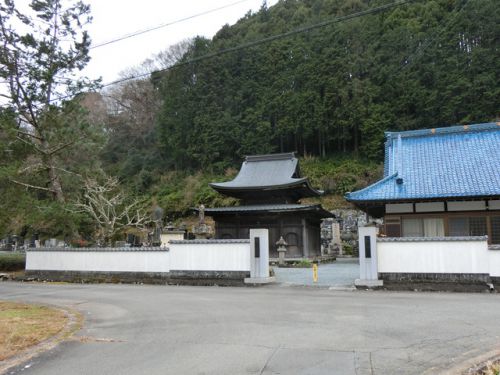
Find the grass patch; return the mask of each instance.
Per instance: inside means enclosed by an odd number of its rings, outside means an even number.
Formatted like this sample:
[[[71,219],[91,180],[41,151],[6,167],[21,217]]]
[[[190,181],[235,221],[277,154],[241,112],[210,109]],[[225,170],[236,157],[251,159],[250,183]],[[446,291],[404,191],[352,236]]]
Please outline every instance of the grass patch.
[[[487,364],[486,368],[481,372],[480,371],[480,375],[500,375],[500,362],[495,362],[497,363],[491,363]]]
[[[0,272],[11,271],[17,271],[24,270],[25,268],[26,257],[24,253],[18,253],[6,254],[2,253],[0,256]]]
[[[37,344],[57,334],[64,328],[68,321],[68,318],[64,312],[44,306],[7,302],[0,302],[0,361],[17,354],[27,348]]]
[[[308,259],[303,259],[293,265],[297,267],[298,268],[311,268],[312,266],[312,262]]]
[[[276,263],[277,266],[283,268],[311,268],[313,264],[311,260],[307,259],[302,259],[298,261],[284,261],[286,262],[282,265],[279,265]]]

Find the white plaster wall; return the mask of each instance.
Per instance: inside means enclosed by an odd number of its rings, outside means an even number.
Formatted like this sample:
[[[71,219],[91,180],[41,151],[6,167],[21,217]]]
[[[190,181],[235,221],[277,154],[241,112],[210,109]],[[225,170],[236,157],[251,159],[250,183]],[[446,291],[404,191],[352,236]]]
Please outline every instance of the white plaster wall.
[[[404,242],[399,241],[391,242],[377,242],[378,254],[378,272],[387,273],[490,273],[490,266],[493,267],[493,259],[500,267],[500,252],[488,249],[487,241],[484,240],[480,241],[438,241]],[[498,266],[496,273],[500,273]]]
[[[171,258],[170,270],[203,271],[250,271],[250,243],[188,243],[188,240],[181,244],[170,243],[169,246]]]
[[[415,206],[415,211],[418,212],[444,212],[444,202],[425,202],[423,203],[416,203]]]
[[[396,204],[386,204],[386,213],[390,214],[391,213],[412,213],[413,211],[413,203],[400,203]]]
[[[490,210],[500,210],[500,200],[491,200],[488,202],[488,206]]]
[[[490,276],[495,277],[500,277],[500,250],[489,250],[489,270]]]
[[[26,270],[68,271],[97,271],[120,272],[169,272],[170,268],[170,255],[168,250],[162,251],[70,251],[28,251],[26,259]]]
[[[463,211],[480,210],[484,210],[486,209],[486,205],[485,201],[457,201],[455,202],[451,201],[447,203],[448,211]]]

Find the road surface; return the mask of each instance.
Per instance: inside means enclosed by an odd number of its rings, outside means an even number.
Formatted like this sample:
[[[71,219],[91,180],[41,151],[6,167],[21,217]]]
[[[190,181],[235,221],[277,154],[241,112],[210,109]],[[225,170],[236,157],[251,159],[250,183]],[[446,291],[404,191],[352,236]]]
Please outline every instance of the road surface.
[[[338,291],[319,288],[272,286],[255,288],[245,287],[198,287],[182,286],[53,284],[0,282],[0,299],[53,304],[78,309],[85,317],[84,327],[73,339],[12,370],[8,374],[66,375],[191,374],[338,374],[345,375],[382,374],[437,374],[464,361],[500,346],[500,294],[405,293],[401,292]]]

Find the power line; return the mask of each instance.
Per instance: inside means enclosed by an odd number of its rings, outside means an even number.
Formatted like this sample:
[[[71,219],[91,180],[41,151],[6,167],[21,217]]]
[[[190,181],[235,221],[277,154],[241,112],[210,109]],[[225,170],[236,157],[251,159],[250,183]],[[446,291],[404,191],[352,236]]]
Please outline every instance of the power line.
[[[455,21],[456,21],[458,16],[463,10],[469,2],[469,0],[465,0],[457,5],[454,14],[450,17],[445,25],[432,37],[431,37],[417,47],[416,51],[415,51],[406,58],[406,63],[398,68],[394,73],[398,73],[404,69],[409,66],[420,57],[422,56],[423,51],[435,42],[445,31],[447,29],[452,26]]]
[[[169,26],[189,20],[212,13],[221,10],[249,1],[250,0],[241,0],[216,8],[208,10],[204,12],[199,13],[180,19],[171,22],[159,24],[159,25],[144,29],[133,32],[114,39],[99,43],[91,46],[89,49],[94,49],[111,44],[127,39],[134,37]]]
[[[414,1],[416,0],[400,0],[392,3],[343,16],[304,27],[292,30],[284,33],[278,34],[243,44],[204,55],[181,62],[175,64],[169,67],[152,72],[131,76],[105,84],[101,87],[106,87],[132,80],[143,78],[149,76],[153,73],[161,73],[179,67],[233,52],[256,46],[295,35],[334,24],[368,15],[379,13]]]

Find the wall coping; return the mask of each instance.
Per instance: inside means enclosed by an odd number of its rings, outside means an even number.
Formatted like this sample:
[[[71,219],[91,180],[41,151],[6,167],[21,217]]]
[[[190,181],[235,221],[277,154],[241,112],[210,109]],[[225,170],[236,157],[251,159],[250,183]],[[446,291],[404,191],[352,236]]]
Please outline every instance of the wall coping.
[[[90,248],[82,247],[78,248],[74,247],[41,247],[39,248],[28,248],[25,252],[164,252],[169,251],[169,247],[118,247],[114,248],[112,247],[104,247],[100,248],[98,247],[88,247]]]
[[[377,237],[377,242],[457,242],[478,241],[487,241],[489,236],[458,236],[456,237]]]
[[[224,244],[245,243],[250,243],[250,239],[195,239],[193,240],[170,240],[169,243],[172,244],[187,244],[185,245],[194,244]]]

